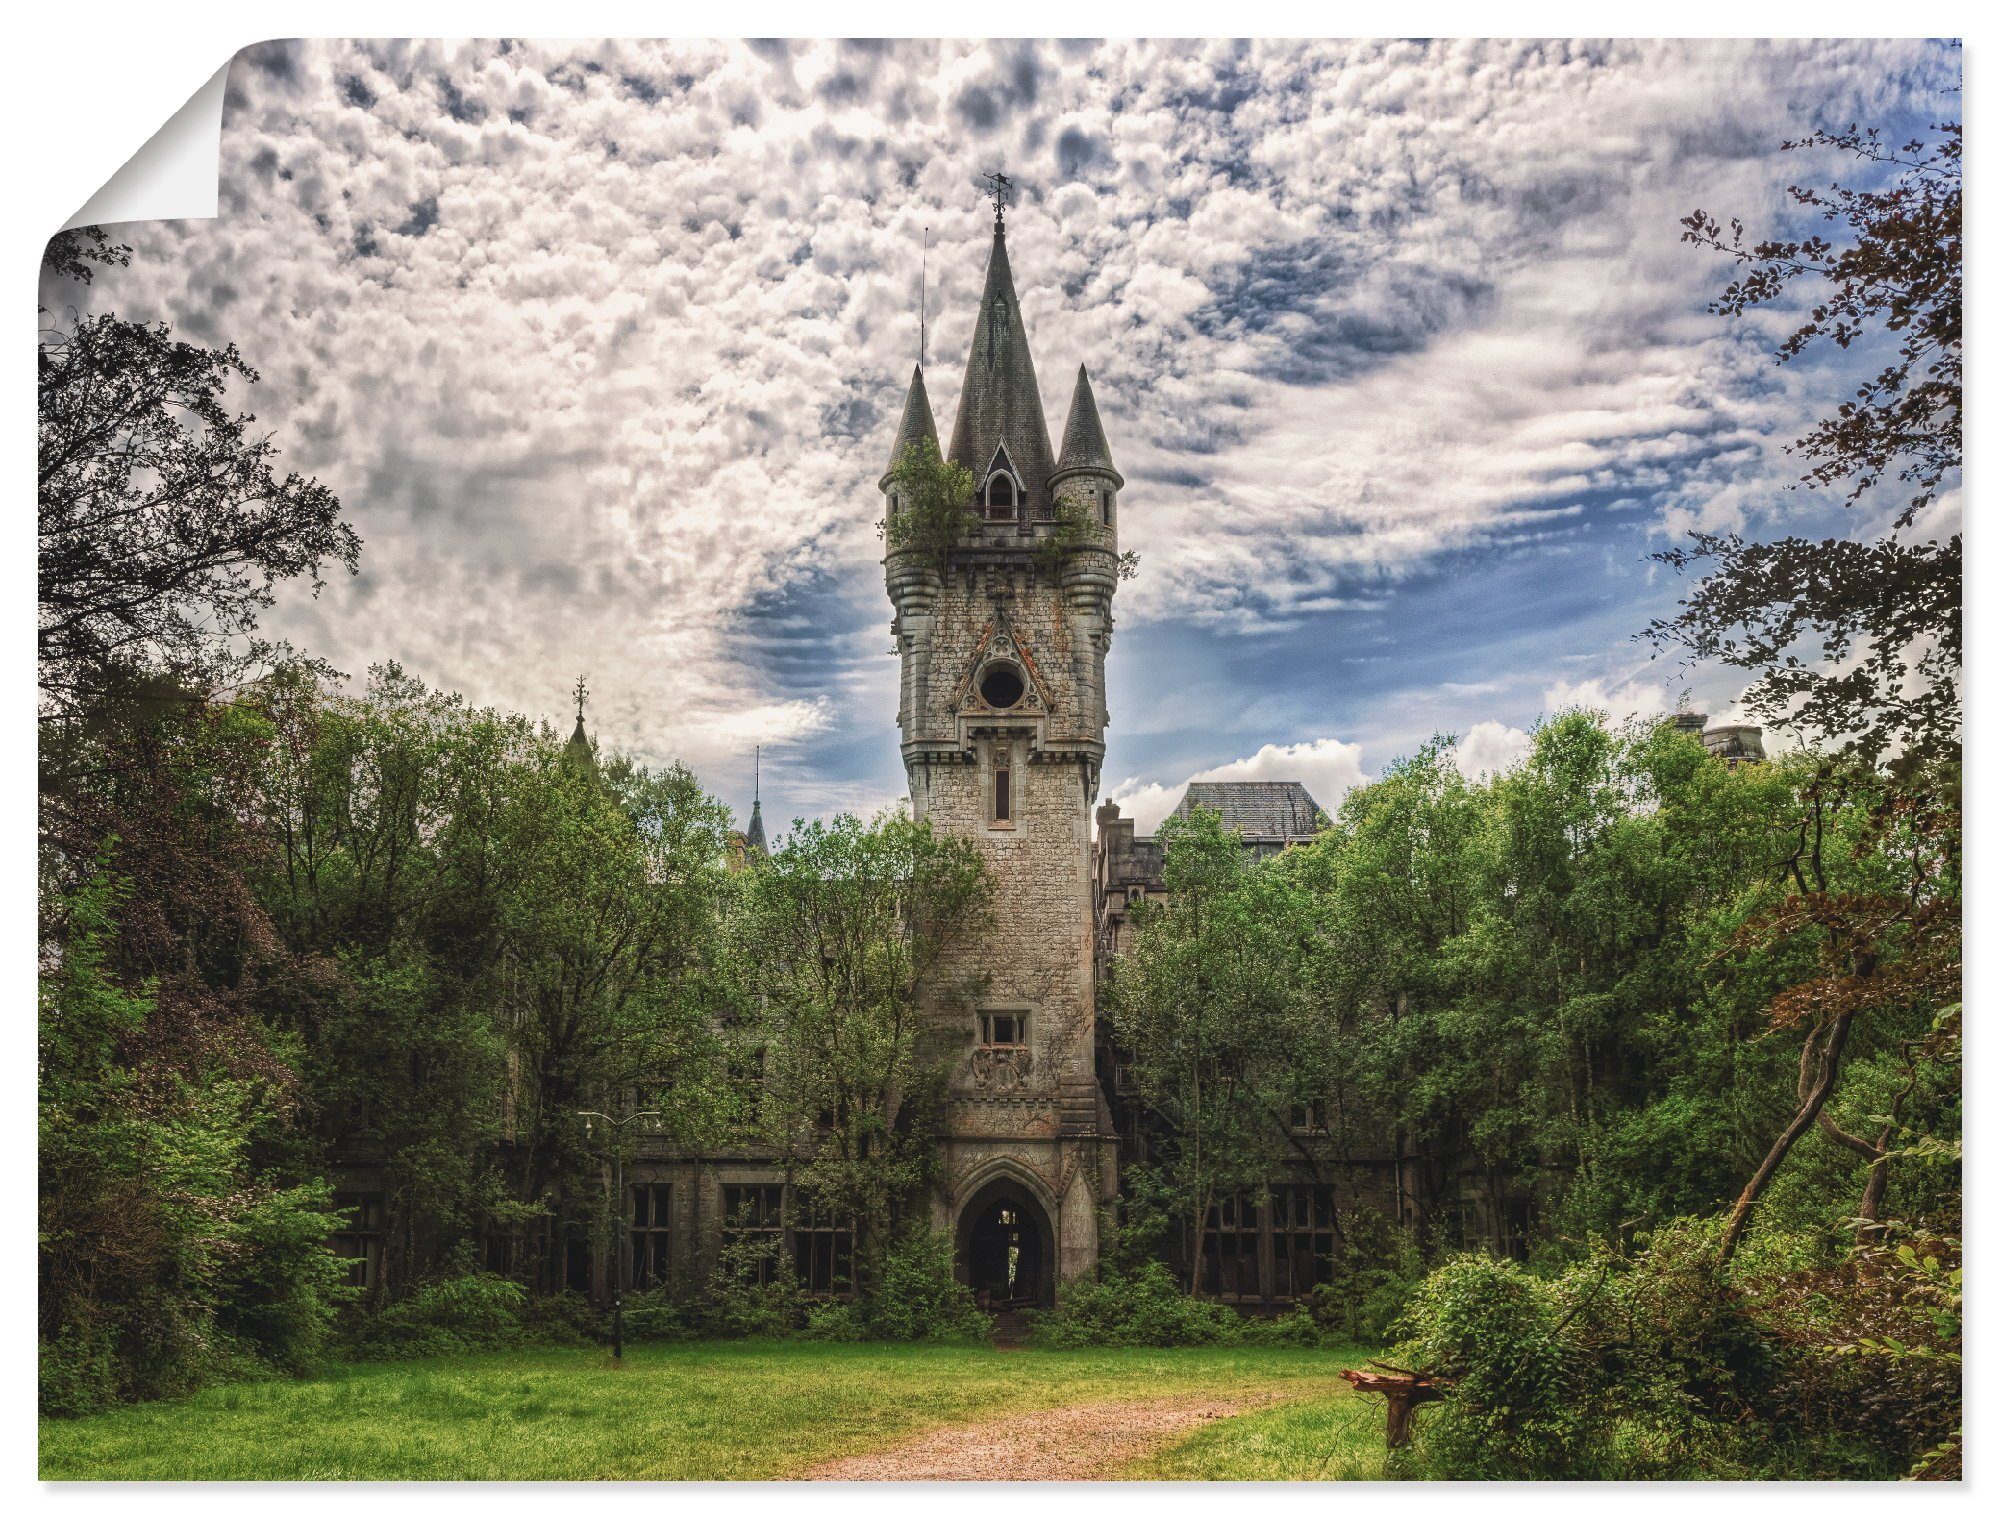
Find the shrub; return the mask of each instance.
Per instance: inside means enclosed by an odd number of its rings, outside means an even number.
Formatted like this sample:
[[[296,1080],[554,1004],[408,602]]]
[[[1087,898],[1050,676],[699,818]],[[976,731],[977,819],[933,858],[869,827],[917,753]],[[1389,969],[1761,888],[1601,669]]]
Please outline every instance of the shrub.
[[[629,1342],[675,1342],[693,1337],[696,1332],[692,1309],[686,1301],[673,1295],[665,1285],[627,1294],[624,1309],[624,1333]],[[587,1339],[600,1339],[609,1333],[608,1315],[593,1309],[579,1294],[566,1293],[558,1300],[567,1304],[558,1322],[550,1325],[555,1331],[572,1330]]]
[[[862,1303],[859,1318],[867,1338],[895,1341],[968,1340],[983,1341],[991,1337],[992,1320],[978,1308],[973,1292],[956,1279],[952,1242],[946,1235],[920,1225],[906,1231],[884,1254],[879,1282]]]
[[[1055,1310],[1034,1314],[1033,1335],[1037,1343],[1059,1348],[1102,1345],[1171,1346],[1229,1343],[1241,1338],[1244,1322],[1232,1309],[1186,1295],[1163,1263],[1147,1260],[1127,1270],[1101,1268],[1095,1276],[1074,1281],[1061,1291]]]
[[[803,1337],[813,1340],[837,1342],[860,1342],[872,1338],[866,1318],[859,1304],[844,1300],[815,1303],[808,1309]]]
[[[351,1331],[349,1353],[363,1359],[401,1359],[515,1347],[530,1340],[528,1295],[520,1283],[492,1273],[465,1269],[470,1255],[458,1250],[447,1257],[443,1274],[420,1285],[408,1298],[390,1303],[360,1318]]]
[[[805,1324],[807,1299],[790,1261],[784,1258],[777,1241],[745,1233],[723,1243],[698,1319],[704,1332],[726,1338],[781,1337],[794,1333]]]
[[[1421,1412],[1415,1422],[1414,1448],[1403,1463],[1434,1475],[1509,1479],[1597,1474],[1606,1427],[1596,1415],[1599,1389],[1587,1387],[1581,1346],[1569,1335],[1561,1293],[1512,1262],[1466,1254],[1436,1269],[1412,1294],[1400,1325],[1406,1335],[1389,1357],[1397,1364],[1422,1368],[1450,1388],[1446,1400]]]
[[[334,1222],[331,1188],[321,1180],[255,1197],[234,1222],[232,1245],[218,1284],[218,1327],[278,1370],[296,1374],[311,1370],[319,1359],[335,1317],[337,1301],[349,1293],[342,1283],[347,1265],[326,1248]]]
[[[1313,1348],[1349,1343],[1349,1337],[1336,1327],[1320,1321],[1303,1303],[1275,1317],[1246,1317],[1240,1319],[1237,1337],[1243,1344]]]
[[[1412,1235],[1375,1210],[1357,1206],[1345,1214],[1342,1247],[1329,1258],[1326,1277],[1302,1300],[1301,1308],[1330,1336],[1352,1343],[1379,1344],[1385,1342],[1416,1284],[1424,1278],[1421,1257]]]
[[[102,1409],[117,1398],[119,1385],[115,1338],[106,1326],[87,1326],[74,1321],[64,1324],[53,1340],[42,1339],[38,1346],[40,1413],[55,1416],[78,1416]]]

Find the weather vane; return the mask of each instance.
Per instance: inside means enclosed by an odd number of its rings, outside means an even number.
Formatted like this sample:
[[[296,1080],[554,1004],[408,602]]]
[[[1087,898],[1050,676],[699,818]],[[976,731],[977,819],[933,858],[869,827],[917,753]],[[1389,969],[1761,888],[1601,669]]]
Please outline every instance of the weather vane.
[[[584,709],[588,692],[585,676],[579,675],[574,690],[578,723],[584,721]]]
[[[998,171],[981,175],[987,182],[994,199],[996,232],[1004,228],[1004,210],[1007,198],[1013,188],[1013,182],[1010,177]]]

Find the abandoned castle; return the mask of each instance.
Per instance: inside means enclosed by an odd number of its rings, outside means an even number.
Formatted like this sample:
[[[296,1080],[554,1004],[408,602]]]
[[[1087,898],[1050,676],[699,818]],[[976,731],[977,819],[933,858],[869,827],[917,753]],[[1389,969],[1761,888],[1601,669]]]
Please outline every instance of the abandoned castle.
[[[1122,487],[1086,372],[1079,368],[1058,448],[1052,445],[1012,274],[999,213],[947,459],[973,474],[979,525],[940,562],[913,549],[891,549],[884,562],[901,678],[897,719],[913,814],[976,842],[997,884],[991,928],[965,950],[986,989],[979,1006],[939,1028],[949,1074],[933,1220],[954,1239],[960,1276],[990,1304],[1051,1302],[1057,1284],[1092,1268],[1119,1197],[1121,1147],[1140,1143],[1136,1094],[1099,1016],[1099,992],[1125,943],[1131,907],[1163,890],[1163,850],[1108,801],[1095,809],[1107,726],[1105,664],[1112,640]],[[1202,1290],[1250,1308],[1289,1302],[1311,1286],[1337,1242],[1335,1208],[1363,1200],[1391,1219],[1446,1227],[1454,1238],[1514,1249],[1526,1226],[1528,1202],[1491,1175],[1437,1176],[1422,1152],[1387,1143],[1379,1154],[1330,1162],[1313,1142],[1327,1115],[1315,1105],[1291,1113],[1297,1159],[1258,1193],[1219,1200],[1199,1252]],[[810,1292],[840,1293],[850,1273],[853,1236],[842,1220],[818,1215],[788,1183],[783,1157],[767,1150],[685,1152],[643,1139],[624,1169],[627,1279],[632,1287],[701,1282],[726,1237],[757,1233],[777,1243]],[[1261,856],[1310,838],[1323,823],[1318,803],[1296,782],[1191,784],[1180,808],[1211,807]],[[380,1250],[380,1171],[359,1158],[344,1173],[340,1203],[356,1212],[344,1242],[358,1283],[372,1283]],[[569,1241],[557,1285],[606,1296],[613,1276],[603,1249],[580,1229]],[[921,368],[913,374],[889,461],[937,434]],[[1762,758],[1758,730],[1731,726],[1701,735],[1730,764]],[[1058,557],[1036,552],[1058,528],[1058,502],[1088,511],[1090,532]],[[760,804],[738,850],[765,849]],[[898,511],[895,483],[883,475],[888,514]],[[1673,721],[1701,733],[1703,720],[1685,713]]]

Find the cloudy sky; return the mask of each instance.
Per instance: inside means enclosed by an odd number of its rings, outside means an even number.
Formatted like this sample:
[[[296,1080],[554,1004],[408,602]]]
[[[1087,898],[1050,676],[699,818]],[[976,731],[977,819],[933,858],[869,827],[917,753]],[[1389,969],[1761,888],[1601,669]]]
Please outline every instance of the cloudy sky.
[[[1121,523],[1141,573],[1119,593],[1105,787],[1150,824],[1190,778],[1302,778],[1324,804],[1437,731],[1458,732],[1469,771],[1506,762],[1538,716],[1568,704],[1729,712],[1741,678],[1655,659],[1633,636],[1679,592],[1646,558],[1690,527],[1867,532],[1880,524],[1791,492],[1783,445],[1847,386],[1842,369],[1771,362],[1782,314],[1732,323],[1705,311],[1727,270],[1677,237],[1692,208],[1779,227],[1785,182],[1826,168],[1779,142],[1858,119],[1904,134],[1958,113],[1958,55],[1921,43],[1327,44],[264,44],[235,60],[224,114],[219,219],[119,227],[134,266],[44,299],[170,321],[193,339],[236,342],[264,379],[249,401],[295,467],[331,485],[366,542],[360,576],[280,607],[271,628],[356,675],[387,658],[470,698],[562,721],[574,677],[589,675],[597,734],[651,762],[679,758],[744,811],[755,743],[775,818],[878,805],[903,794],[876,494],[917,343],[920,252],[930,229],[930,392],[948,434],[990,234],[980,171],[1004,167],[1020,184],[1009,245],[1053,433],[1085,360],[1126,486]]]

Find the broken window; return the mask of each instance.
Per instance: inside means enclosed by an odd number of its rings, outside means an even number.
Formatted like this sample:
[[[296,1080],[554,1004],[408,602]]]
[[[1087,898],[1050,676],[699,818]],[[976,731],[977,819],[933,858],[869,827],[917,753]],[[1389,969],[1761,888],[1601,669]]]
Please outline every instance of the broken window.
[[[841,1296],[852,1291],[854,1225],[851,1217],[838,1217],[810,1198],[798,1198],[791,1230],[794,1265],[802,1285],[811,1293]]]
[[[1262,1296],[1259,1263],[1260,1208],[1254,1200],[1239,1194],[1222,1198],[1210,1207],[1208,1230],[1203,1243],[1203,1264],[1208,1290],[1221,1299],[1256,1299]]]
[[[1027,1044],[1027,1013],[1016,1012],[982,1012],[979,1016],[980,1043],[987,1047],[1021,1047]]]
[[[784,1227],[783,1210],[785,1186],[780,1184],[725,1185],[723,1189],[724,1244],[756,1243],[766,1247],[757,1253],[749,1278],[760,1285],[769,1284],[775,1277],[782,1251]]]
[[[1333,1197],[1330,1185],[1294,1185],[1273,1188],[1271,1196],[1273,1248],[1273,1297],[1283,1298],[1301,1297],[1326,1275],[1327,1261],[1335,1247]]]
[[[630,1186],[631,1211],[628,1231],[629,1267],[628,1285],[636,1292],[664,1284],[668,1273],[671,1218],[671,1183],[644,1183]]]
[[[1011,775],[1011,755],[1006,747],[995,749],[992,774],[993,794],[993,823],[998,826],[1011,826],[1013,819]]]
[[[334,1253],[350,1262],[346,1278],[348,1285],[368,1289],[375,1287],[379,1276],[382,1236],[382,1200],[379,1194],[336,1194],[334,1201],[335,1209],[348,1215],[349,1223],[332,1237]]]

